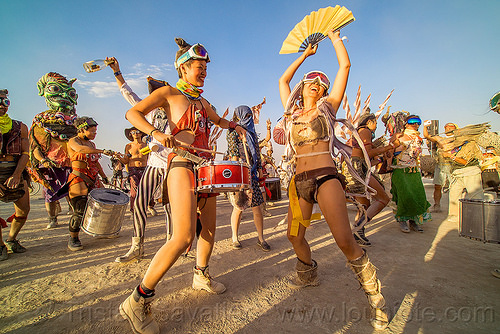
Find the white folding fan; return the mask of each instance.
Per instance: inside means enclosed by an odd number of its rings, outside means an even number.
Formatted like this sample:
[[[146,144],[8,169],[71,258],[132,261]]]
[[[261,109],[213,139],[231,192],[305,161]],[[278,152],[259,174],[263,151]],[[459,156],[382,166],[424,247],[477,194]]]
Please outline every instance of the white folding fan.
[[[313,11],[297,24],[284,41],[279,54],[286,54],[290,53],[303,52],[309,44],[315,45],[327,37],[328,31],[334,30],[338,30],[355,20],[353,13],[344,7],[338,6],[322,8],[317,11]]]

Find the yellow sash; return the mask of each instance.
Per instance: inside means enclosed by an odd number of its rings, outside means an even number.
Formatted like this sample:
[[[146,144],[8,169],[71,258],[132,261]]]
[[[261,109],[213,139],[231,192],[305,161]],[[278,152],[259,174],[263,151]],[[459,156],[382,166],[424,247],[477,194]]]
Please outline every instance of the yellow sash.
[[[299,200],[296,189],[295,182],[295,174],[291,180],[289,187],[289,201],[292,213],[292,220],[290,230],[290,236],[298,236],[299,223],[308,228],[311,220],[316,220],[321,219],[321,213],[315,213],[311,215],[310,219],[303,219],[302,212],[299,204]]]

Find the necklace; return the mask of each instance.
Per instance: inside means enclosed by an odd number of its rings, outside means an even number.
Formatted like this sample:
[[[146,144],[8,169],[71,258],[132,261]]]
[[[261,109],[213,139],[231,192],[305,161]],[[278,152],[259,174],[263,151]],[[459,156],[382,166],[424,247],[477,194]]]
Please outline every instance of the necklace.
[[[318,107],[316,106],[313,107],[308,109],[303,109],[293,113],[293,117],[296,118],[303,116],[307,114],[313,110],[314,110]]]

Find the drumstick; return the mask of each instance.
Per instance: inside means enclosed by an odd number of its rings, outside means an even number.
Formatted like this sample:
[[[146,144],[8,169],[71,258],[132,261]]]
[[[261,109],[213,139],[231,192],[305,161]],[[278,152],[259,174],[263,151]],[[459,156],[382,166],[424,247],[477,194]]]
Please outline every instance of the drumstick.
[[[251,166],[250,161],[247,150],[247,145],[246,136],[243,136],[242,138],[244,145],[244,150],[247,162],[248,165]]]
[[[219,154],[223,155],[224,154],[223,152],[219,152],[211,150],[199,148],[194,147],[189,145],[180,144],[176,146],[179,147],[190,149],[197,151],[207,152],[210,153],[215,154]]]

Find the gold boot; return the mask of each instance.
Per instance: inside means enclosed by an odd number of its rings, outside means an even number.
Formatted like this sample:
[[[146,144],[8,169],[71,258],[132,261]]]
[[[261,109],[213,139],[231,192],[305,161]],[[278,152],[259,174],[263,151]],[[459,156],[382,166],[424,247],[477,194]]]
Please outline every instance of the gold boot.
[[[371,310],[371,317],[370,321],[372,326],[377,330],[381,330],[386,328],[388,324],[388,318],[385,309],[385,300],[381,292],[381,284],[376,275],[376,268],[370,261],[365,251],[364,251],[363,255],[357,259],[348,262],[348,264],[356,275],[356,277],[365,293],[368,299]]]

